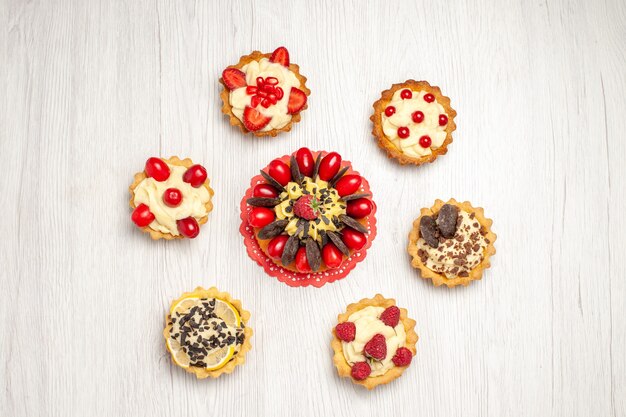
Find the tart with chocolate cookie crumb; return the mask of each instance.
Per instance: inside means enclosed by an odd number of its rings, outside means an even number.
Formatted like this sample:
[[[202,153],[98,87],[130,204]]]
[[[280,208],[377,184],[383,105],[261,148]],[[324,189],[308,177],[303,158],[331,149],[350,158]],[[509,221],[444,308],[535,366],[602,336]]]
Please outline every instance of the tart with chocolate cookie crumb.
[[[406,309],[397,307],[394,299],[387,299],[378,293],[373,299],[366,298],[347,306],[346,312],[338,315],[338,323],[333,330],[333,336],[331,346],[334,352],[333,361],[341,377],[350,377],[353,383],[361,385],[370,390],[380,385],[386,384],[401,376],[410,364],[415,353],[418,336],[414,330],[416,322],[409,318]]]
[[[450,99],[442,94],[439,87],[432,86],[426,81],[407,80],[403,83],[393,84],[391,88],[382,92],[381,98],[373,104],[374,112],[370,118],[374,124],[372,133],[377,138],[379,146],[386,151],[390,158],[395,158],[401,165],[410,164],[419,165],[432,162],[439,156],[447,153],[447,147],[453,141],[452,132],[457,128],[454,119],[457,113],[450,105]]]
[[[301,112],[307,108],[308,97],[311,92],[306,86],[306,77],[302,76],[298,65],[291,63],[288,50],[284,47],[279,47],[272,53],[264,54],[256,50],[248,55],[242,56],[237,64],[228,67],[223,71],[220,82],[225,86],[220,95],[223,102],[222,111],[229,119],[231,125],[239,127],[244,134],[250,132],[256,136],[270,136],[274,137],[280,133],[290,131],[293,124],[299,122],[301,118]]]
[[[451,198],[446,204],[441,200],[437,200],[432,208],[423,208],[419,216],[414,222],[409,237],[408,251],[412,258],[412,266],[420,270],[422,278],[431,280],[435,286],[445,285],[449,287],[460,285],[467,286],[473,281],[481,279],[484,270],[490,267],[490,257],[496,253],[494,245],[497,236],[491,231],[492,220],[485,217],[483,208],[475,208],[468,202],[461,203]]]

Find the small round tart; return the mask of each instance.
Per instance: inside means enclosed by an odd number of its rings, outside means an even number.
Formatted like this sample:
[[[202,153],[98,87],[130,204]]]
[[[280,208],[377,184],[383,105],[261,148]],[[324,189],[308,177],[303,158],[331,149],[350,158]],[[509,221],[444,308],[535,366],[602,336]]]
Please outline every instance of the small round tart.
[[[374,112],[370,118],[374,124],[372,133],[377,138],[379,146],[386,151],[389,157],[397,159],[401,165],[408,164],[420,165],[428,162],[432,162],[439,156],[447,153],[447,147],[453,140],[452,133],[456,128],[454,120],[457,112],[450,107],[450,99],[442,94],[439,87],[435,87],[424,81],[407,80],[403,83],[395,84],[388,90],[383,91],[380,99],[373,104]]]
[[[302,148],[290,155],[275,159],[261,172],[261,176],[253,180],[242,202],[242,234],[252,236],[259,249],[272,265],[270,273],[277,269],[297,274],[306,281],[300,285],[323,284],[323,280],[311,281],[312,276],[338,278],[354,266],[354,259],[361,260],[375,235],[375,206],[371,198],[368,182],[335,152],[313,152],[306,148]]]
[[[481,279],[484,270],[490,267],[490,257],[496,253],[494,245],[497,236],[491,231],[492,220],[485,217],[483,208],[475,208],[468,202],[460,203],[451,198],[446,204],[441,200],[436,200],[433,207],[421,209],[420,216],[413,223],[413,227],[409,235],[408,251],[412,258],[412,266],[420,270],[422,278],[431,280],[435,286],[445,285],[449,287],[454,287],[458,285],[468,286],[472,281]]]
[[[333,361],[341,377],[351,377],[353,382],[370,389],[382,384],[386,384],[399,377],[410,364],[416,352],[416,344],[418,337],[414,329],[416,322],[408,317],[406,309],[397,307],[394,299],[387,299],[378,293],[373,299],[363,299],[356,303],[348,305],[346,312],[338,316],[338,324],[333,330],[333,335],[331,346],[334,351]]]
[[[201,165],[195,164],[189,159],[181,160],[175,156],[168,159],[152,157],[147,160],[143,171],[135,174],[133,183],[129,188],[131,196],[130,201],[130,206],[133,210],[131,219],[139,229],[147,233],[155,240],[163,238],[169,240],[173,239],[194,238],[199,234],[200,226],[207,222],[208,214],[213,208],[212,201],[213,191],[210,187],[206,169]]]
[[[166,317],[163,335],[166,341],[166,347],[170,354],[174,363],[188,372],[195,374],[199,380],[209,377],[216,378],[225,373],[232,373],[235,367],[244,363],[246,354],[251,348],[250,339],[253,332],[247,324],[251,314],[242,308],[240,300],[233,300],[228,293],[220,292],[214,287],[207,289],[198,286],[193,292],[185,293],[179,298],[173,301]]]
[[[223,72],[220,81],[225,87],[220,95],[223,102],[222,112],[229,117],[231,125],[239,127],[243,133],[251,132],[256,136],[270,136],[274,137],[279,133],[291,130],[292,124],[300,121],[300,113],[307,108],[307,98],[310,94],[310,90],[305,86],[306,78],[300,74],[298,65],[290,63],[289,53],[285,47],[279,47],[271,54],[264,54],[258,51],[253,51],[250,55],[242,56],[237,64],[226,68]]]

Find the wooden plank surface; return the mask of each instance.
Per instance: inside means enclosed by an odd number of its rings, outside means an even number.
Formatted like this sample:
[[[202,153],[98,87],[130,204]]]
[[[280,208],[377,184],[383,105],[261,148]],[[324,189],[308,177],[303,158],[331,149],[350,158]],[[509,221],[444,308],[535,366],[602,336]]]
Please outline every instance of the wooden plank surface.
[[[3,219],[0,223],[0,416],[233,416],[237,415],[434,416],[626,416],[626,195],[626,99],[626,3],[619,0],[434,2],[430,1],[108,1],[0,0],[0,205]],[[239,231],[238,205],[251,177],[274,157],[305,147],[338,151],[370,180],[378,210],[379,233],[366,259],[345,280],[320,288],[292,289],[269,277],[247,257]],[[172,366],[161,339],[164,313],[172,299],[198,285],[215,285],[239,298],[252,313],[253,347],[245,366],[219,380],[199,381]],[[337,377],[331,361],[330,330],[347,304],[379,292],[409,309],[420,337],[415,362],[400,380],[369,393]],[[221,114],[218,79],[222,69],[256,48],[267,52],[285,44],[310,81],[310,106],[292,132],[272,140],[256,140],[232,128]],[[494,222],[498,251],[484,279],[466,288],[435,288],[419,278],[406,253],[407,235],[420,208],[451,196],[483,207]],[[206,165],[216,193],[215,210],[196,241],[154,242],[134,229],[129,219],[127,186],[149,155],[189,157]],[[402,167],[387,159],[371,138],[370,107],[384,88],[409,78],[429,80],[453,100],[458,128],[448,154],[427,167]]]

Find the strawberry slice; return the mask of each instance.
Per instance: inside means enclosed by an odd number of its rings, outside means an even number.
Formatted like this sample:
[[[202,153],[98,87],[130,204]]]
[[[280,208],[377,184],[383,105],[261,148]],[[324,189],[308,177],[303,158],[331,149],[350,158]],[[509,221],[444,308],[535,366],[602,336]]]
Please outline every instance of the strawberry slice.
[[[245,73],[240,70],[236,68],[226,68],[222,74],[222,78],[226,86],[231,90],[246,86],[247,85],[245,77]]]
[[[290,63],[289,54],[288,50],[284,47],[282,46],[278,48],[272,53],[270,60],[272,62],[281,64],[286,67],[289,67]]]
[[[256,131],[261,129],[265,127],[270,121],[272,117],[267,117],[262,114],[257,110],[249,106],[246,106],[243,116],[243,122],[245,127],[250,131]]]
[[[305,93],[301,90],[297,88],[292,87],[290,92],[288,104],[288,114],[294,114],[298,112],[306,105],[307,101],[307,97]]]

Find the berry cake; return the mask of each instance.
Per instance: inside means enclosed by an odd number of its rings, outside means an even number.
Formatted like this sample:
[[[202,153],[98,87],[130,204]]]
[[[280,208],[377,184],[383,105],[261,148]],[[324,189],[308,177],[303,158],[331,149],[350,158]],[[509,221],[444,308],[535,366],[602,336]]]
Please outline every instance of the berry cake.
[[[258,51],[246,56],[242,56],[236,65],[227,67],[223,72],[220,81],[225,87],[221,94],[223,103],[222,112],[229,116],[231,125],[239,126],[243,133],[251,132],[256,136],[275,136],[281,132],[290,130],[293,123],[300,121],[300,114],[307,106],[307,98],[310,94],[310,90],[305,86],[306,78],[300,74],[298,65],[290,63],[289,53],[285,47],[279,47],[271,54],[264,54]]]
[[[185,293],[172,303],[166,318],[163,334],[173,362],[187,372],[195,374],[198,379],[210,377],[216,378],[225,373],[231,373],[236,366],[244,363],[246,354],[251,348],[250,339],[253,331],[247,324],[251,314],[243,309],[239,300],[233,300],[228,293],[219,292],[215,287],[206,290],[198,286],[193,292]]]
[[[411,164],[420,165],[427,162],[433,162],[438,156],[447,153],[447,147],[452,141],[452,133],[456,128],[454,121],[457,112],[450,107],[450,99],[442,95],[440,88],[431,86],[427,81],[408,80],[403,83],[393,85],[389,90],[383,91],[380,99],[374,103],[374,113],[370,118],[374,125],[372,134],[377,138],[379,146],[387,152],[388,156],[396,159],[402,164]]]
[[[312,152],[307,148],[301,148],[294,154],[273,160],[251,183],[251,187],[242,201],[242,230],[249,254],[263,266],[269,273],[292,285],[321,285],[325,282],[335,280],[346,275],[356,262],[362,260],[375,235],[375,206],[371,198],[368,183],[336,152]]]
[[[440,200],[436,200],[435,205],[429,209],[423,207],[420,217],[414,221],[413,228],[410,233],[408,251],[412,258],[412,266],[420,270],[422,278],[431,280],[435,286],[445,285],[449,287],[460,285],[468,286],[472,281],[481,279],[484,269],[490,268],[490,257],[495,254],[494,243],[497,237],[491,230],[492,220],[485,218],[483,208],[475,208],[468,202],[460,203],[452,199],[445,203]]]
[[[129,188],[131,196],[130,205],[133,210],[131,218],[135,225],[145,232],[150,233],[152,239],[169,239],[194,238],[199,234],[200,226],[208,220],[208,214],[212,209],[212,201],[213,191],[210,187],[206,169],[201,165],[195,164],[189,159],[180,160],[177,156],[167,159],[152,157],[146,161],[144,171],[135,174],[133,183]]]
[[[416,351],[415,347],[418,337],[414,329],[416,322],[407,316],[407,310],[397,307],[394,299],[386,299],[378,293],[373,299],[363,299],[357,303],[348,305],[346,312],[338,316],[338,323],[333,330],[333,338],[331,344],[334,351],[333,360],[340,376],[351,378],[353,382],[370,389],[382,384],[386,384],[399,377],[410,364]]]

